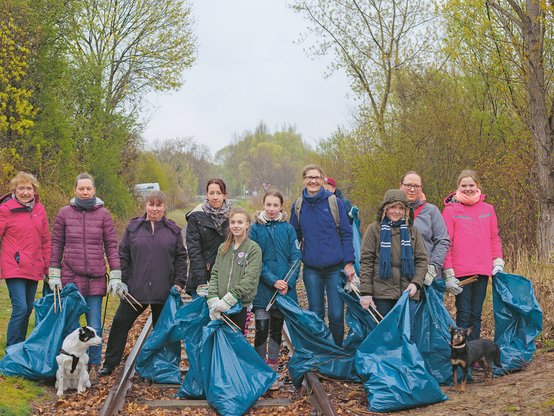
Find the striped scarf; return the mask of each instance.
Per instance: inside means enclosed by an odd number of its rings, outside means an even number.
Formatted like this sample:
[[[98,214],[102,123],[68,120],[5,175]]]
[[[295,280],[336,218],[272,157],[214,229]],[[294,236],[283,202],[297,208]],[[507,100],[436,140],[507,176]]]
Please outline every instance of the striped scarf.
[[[400,227],[401,249],[401,274],[410,280],[413,278],[415,269],[414,262],[413,249],[411,243],[410,234],[404,218],[396,222],[392,222],[387,216],[381,221],[380,236],[380,277],[383,279],[389,279],[391,276],[391,264],[392,238],[391,227],[395,228]]]

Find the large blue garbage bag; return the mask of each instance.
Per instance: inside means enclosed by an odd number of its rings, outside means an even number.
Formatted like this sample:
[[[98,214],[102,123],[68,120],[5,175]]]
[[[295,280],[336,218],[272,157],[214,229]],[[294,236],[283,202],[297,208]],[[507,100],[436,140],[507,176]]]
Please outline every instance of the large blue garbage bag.
[[[294,350],[293,355],[289,361],[288,367],[291,379],[296,388],[300,388],[305,373],[314,369],[323,375],[339,379],[355,381],[360,381],[354,369],[354,351],[348,352],[335,344],[329,329],[321,319],[314,312],[302,310],[296,302],[288,297],[277,295],[277,301],[278,307],[284,316]]]
[[[500,346],[502,368],[495,368],[494,372],[498,375],[511,371],[522,369],[530,363],[535,349],[535,339],[542,330],[542,322],[543,314],[540,306],[534,294],[532,283],[529,279],[515,274],[499,273],[493,278],[493,302],[495,329],[495,342]]]
[[[199,297],[178,310],[176,316],[176,321],[179,333],[179,337],[184,341],[189,365],[189,369],[186,374],[181,387],[178,393],[178,397],[192,399],[200,399],[205,397],[202,381],[202,371],[200,355],[203,331],[201,330],[210,322],[209,311],[205,297]]]
[[[204,329],[200,355],[202,374],[202,381],[205,391],[207,401],[216,409],[219,414],[227,416],[243,415],[269,388],[277,378],[277,374],[273,371],[257,353],[241,332],[220,320],[211,321]]]
[[[50,293],[43,296],[35,301],[33,305],[35,312],[35,327],[39,325],[39,324],[47,315],[49,311],[53,304],[53,295],[51,290]],[[59,305],[57,301],[57,308]]]
[[[450,326],[455,327],[455,323],[446,309],[443,302],[444,288],[444,281],[441,279],[436,281],[430,286],[424,286],[424,290],[421,299],[418,303],[415,316],[413,340],[419,351],[423,359],[428,370],[440,384],[452,384],[452,367],[450,361],[451,350],[450,341]]]
[[[439,402],[447,399],[434,377],[428,373],[417,347],[410,340],[409,298],[407,293],[404,293],[395,306],[369,335],[359,348],[355,356],[356,370],[364,382],[364,387],[368,396],[368,409],[377,412],[387,412],[410,408]]]
[[[79,316],[88,311],[85,300],[74,284],[70,283],[61,290],[62,311],[53,312],[53,298],[50,302],[51,307],[44,317],[34,329],[27,340],[9,347],[6,354],[0,362],[0,372],[12,376],[20,376],[32,380],[54,379],[57,368],[56,357],[59,353],[63,341],[67,335],[79,327]]]
[[[373,329],[377,326],[377,322],[372,317],[368,311],[362,308],[359,301],[359,297],[355,294],[344,291],[344,285],[337,286],[337,288],[347,307],[345,317],[349,329],[348,333],[343,342],[342,349],[353,355],[357,349]]]
[[[181,384],[181,375],[179,366],[181,355],[181,338],[175,336],[176,315],[177,311],[182,305],[182,301],[179,293],[173,286],[153,330],[148,337],[137,358],[135,369],[142,378],[161,384]]]
[[[355,260],[354,264],[355,270],[358,276],[360,275],[360,268],[361,248],[361,244],[363,237],[360,226],[360,220],[358,214],[358,207],[354,206],[351,210],[351,214],[353,219],[352,229],[353,233],[353,243]]]

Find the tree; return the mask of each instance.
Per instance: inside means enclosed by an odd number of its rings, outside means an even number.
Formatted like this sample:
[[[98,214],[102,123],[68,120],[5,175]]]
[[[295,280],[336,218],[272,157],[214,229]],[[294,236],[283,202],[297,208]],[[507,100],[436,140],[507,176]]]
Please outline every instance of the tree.
[[[104,105],[105,111],[112,113],[117,109],[122,110],[132,108],[131,101],[142,96],[149,90],[159,91],[178,88],[181,84],[181,77],[184,70],[193,64],[196,40],[191,31],[190,10],[185,0],[82,0],[72,3],[74,8],[70,15],[68,42],[76,69],[83,68],[96,68],[96,82],[100,83],[105,92]]]
[[[507,99],[528,127],[534,143],[535,169],[538,186],[539,213],[537,227],[537,244],[540,258],[554,262],[554,96],[551,87],[554,76],[552,61],[554,56],[554,4],[532,0],[486,0],[484,5],[471,1],[457,0],[447,3],[445,11],[450,23],[450,30],[452,41],[456,46],[463,45],[458,57],[467,67],[477,71],[489,80],[502,85]],[[484,62],[475,61],[476,56],[487,56]],[[471,22],[471,31],[466,25]]]
[[[376,126],[378,138],[382,140],[386,138],[387,119],[386,115],[389,108],[389,98],[394,75],[396,71],[420,59],[429,48],[429,38],[426,32],[427,26],[431,19],[430,11],[430,3],[425,0],[393,0],[384,2],[377,0],[301,0],[294,3],[294,9],[303,14],[312,24],[312,31],[319,36],[319,45],[311,52],[321,55],[332,53],[337,57],[331,69],[343,69],[351,80],[353,89],[363,101],[363,105],[369,110],[363,114]]]

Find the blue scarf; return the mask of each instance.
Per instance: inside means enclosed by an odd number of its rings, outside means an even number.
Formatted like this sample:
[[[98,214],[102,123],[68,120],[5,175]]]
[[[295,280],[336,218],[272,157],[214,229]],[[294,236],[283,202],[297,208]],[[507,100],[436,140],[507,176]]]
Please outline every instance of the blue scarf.
[[[392,238],[391,227],[396,228],[400,227],[401,249],[401,274],[410,280],[413,278],[415,269],[414,262],[413,249],[411,243],[410,234],[404,218],[396,222],[392,222],[387,216],[381,221],[380,236],[380,277],[383,279],[389,279],[391,276],[391,262]]]

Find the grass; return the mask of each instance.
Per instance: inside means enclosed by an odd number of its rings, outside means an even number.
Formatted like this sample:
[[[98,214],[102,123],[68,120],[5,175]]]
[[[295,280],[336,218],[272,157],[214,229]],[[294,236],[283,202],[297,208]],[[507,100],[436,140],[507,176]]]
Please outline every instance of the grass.
[[[0,377],[0,383],[1,387],[0,392],[0,414],[8,416],[22,416],[31,414],[31,403],[44,395],[44,389],[36,383],[17,377]]]

